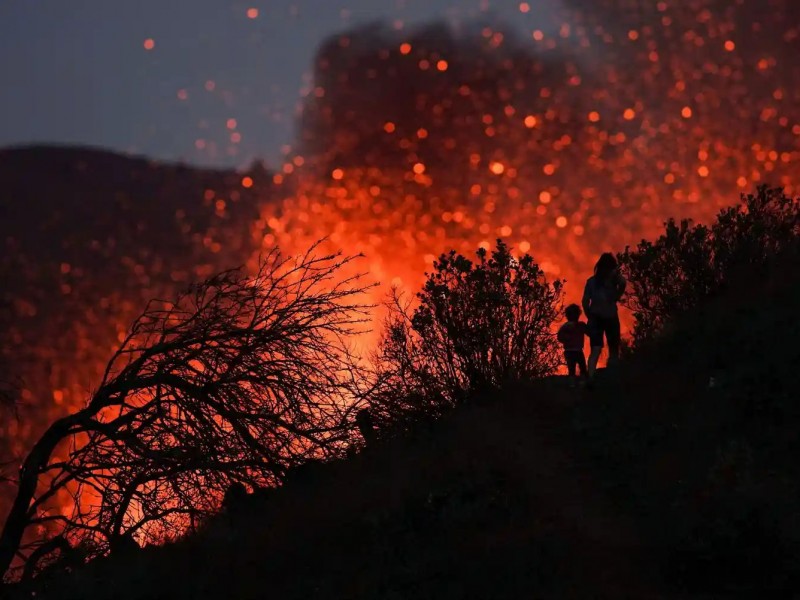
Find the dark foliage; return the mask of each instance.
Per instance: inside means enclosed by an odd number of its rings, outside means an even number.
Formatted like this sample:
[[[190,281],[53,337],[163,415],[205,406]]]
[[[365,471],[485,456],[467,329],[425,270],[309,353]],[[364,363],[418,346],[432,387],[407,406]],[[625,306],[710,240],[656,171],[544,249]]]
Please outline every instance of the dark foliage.
[[[543,272],[531,256],[526,254],[516,259],[502,240],[498,240],[497,246],[490,254],[480,248],[476,263],[453,251],[440,257],[417,298],[418,303],[413,309],[395,293],[390,305],[391,309],[378,359],[378,385],[373,404],[376,411],[390,421],[436,417],[443,410],[471,397],[492,393],[510,383],[539,378],[553,373],[561,361],[551,324],[558,318],[563,284],[558,280],[548,283]]]
[[[632,291],[626,300],[634,315],[633,345],[638,346],[653,338],[675,318],[698,306],[703,299],[726,288],[736,279],[753,276],[769,262],[781,261],[788,268],[795,264],[800,254],[800,200],[787,197],[781,189],[762,186],[753,194],[743,196],[740,205],[723,210],[711,226],[695,225],[686,219],[677,224],[674,220],[667,221],[665,233],[654,242],[645,240],[617,256]]]

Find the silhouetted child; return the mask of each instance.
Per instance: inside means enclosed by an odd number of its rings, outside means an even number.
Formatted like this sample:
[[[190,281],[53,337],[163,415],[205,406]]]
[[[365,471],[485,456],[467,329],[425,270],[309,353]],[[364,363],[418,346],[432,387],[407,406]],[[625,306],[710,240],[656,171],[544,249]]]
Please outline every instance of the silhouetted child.
[[[567,318],[567,322],[562,325],[558,332],[558,340],[562,343],[569,374],[572,385],[575,385],[576,367],[579,369],[581,377],[585,377],[587,373],[587,367],[584,352],[584,337],[588,335],[588,331],[587,324],[579,319],[582,313],[580,306],[573,304],[565,308],[565,314]]]
[[[376,440],[376,432],[374,420],[371,412],[366,408],[358,411],[355,420],[358,428],[367,445],[373,444]]]

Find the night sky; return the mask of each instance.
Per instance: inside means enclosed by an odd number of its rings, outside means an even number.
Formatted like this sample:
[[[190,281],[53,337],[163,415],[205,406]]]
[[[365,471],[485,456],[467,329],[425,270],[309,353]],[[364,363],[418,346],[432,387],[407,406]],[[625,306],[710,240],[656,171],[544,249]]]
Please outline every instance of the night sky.
[[[216,0],[140,0],[136,2],[97,0],[5,0],[0,7],[0,146],[36,143],[55,143],[93,145],[165,159],[181,159],[194,164],[242,166],[258,156],[272,162],[279,158],[281,146],[292,141],[295,121],[318,45],[327,37],[357,25],[379,20],[397,27],[443,18],[456,24],[487,15],[528,32],[537,26],[537,13],[557,0],[535,3],[524,15],[517,0],[254,0],[245,2]],[[155,45],[149,51],[145,46],[148,39]]]

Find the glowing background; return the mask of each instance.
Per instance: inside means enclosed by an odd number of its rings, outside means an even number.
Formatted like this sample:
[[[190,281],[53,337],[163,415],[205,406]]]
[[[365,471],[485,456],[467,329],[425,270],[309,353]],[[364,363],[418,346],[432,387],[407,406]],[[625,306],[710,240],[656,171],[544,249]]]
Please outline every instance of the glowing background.
[[[189,279],[254,259],[262,248],[278,244],[293,252],[326,235],[332,248],[366,253],[366,266],[377,280],[416,286],[435,255],[452,247],[467,253],[501,235],[518,251],[531,251],[550,275],[567,277],[569,298],[574,300],[597,254],[654,234],[668,216],[707,218],[761,181],[784,185],[796,195],[800,132],[799,4],[792,0],[712,0],[512,2],[363,2],[227,4],[212,2],[124,3],[6,3],[0,10],[3,55],[19,57],[2,65],[2,143],[41,140],[90,143],[213,165],[248,165],[255,156],[267,156],[270,170],[210,174],[136,163],[138,181],[153,176],[159,200],[146,210],[128,200],[119,162],[110,161],[96,176],[73,165],[85,185],[113,173],[120,185],[96,193],[110,201],[87,209],[83,198],[48,197],[44,181],[32,181],[26,191],[39,200],[35,210],[6,192],[3,267],[9,311],[2,356],[25,380],[26,419],[0,425],[19,451],[50,417],[85,400],[119,335],[152,294],[169,295]],[[348,29],[323,42],[322,35],[374,16],[386,16],[386,24]],[[397,22],[445,14],[450,22],[415,27]],[[54,244],[45,256],[25,236],[36,230]],[[60,230],[44,227],[58,214]],[[301,71],[313,72],[304,85]]]

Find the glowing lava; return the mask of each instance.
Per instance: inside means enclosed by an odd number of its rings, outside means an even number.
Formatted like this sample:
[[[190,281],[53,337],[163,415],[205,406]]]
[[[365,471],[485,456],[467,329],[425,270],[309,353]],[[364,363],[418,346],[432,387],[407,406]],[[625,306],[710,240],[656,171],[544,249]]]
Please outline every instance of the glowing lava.
[[[760,9],[751,3],[734,9],[721,2],[659,2],[609,16],[613,2],[599,3],[594,12],[567,11],[549,15],[551,35],[535,29],[528,40],[487,25],[458,30],[440,24],[409,33],[388,28],[357,30],[328,41],[317,55],[314,83],[303,113],[298,147],[275,180],[283,195],[279,209],[266,203],[253,233],[268,247],[276,243],[298,249],[325,235],[333,247],[366,253],[374,276],[387,283],[401,279],[416,287],[434,256],[452,247],[468,254],[502,236],[520,251],[531,250],[549,274],[568,278],[568,295],[574,299],[600,250],[616,250],[658,232],[668,216],[707,218],[762,181],[783,185],[793,194],[798,182],[792,169],[800,148],[799,68],[790,58],[798,45],[798,11],[788,2],[772,2]]]
[[[501,236],[520,252],[532,252],[549,275],[567,278],[567,297],[576,299],[597,255],[656,234],[668,216],[707,219],[761,182],[785,186],[790,196],[798,193],[797,161],[800,155],[800,5],[794,0],[665,0],[649,2],[596,1],[589,10],[565,0],[563,11],[538,14],[536,3],[520,3],[520,14],[532,24],[525,36],[486,23],[457,29],[440,24],[416,30],[364,28],[330,39],[319,51],[301,119],[298,142],[275,172],[242,172],[226,187],[217,186],[190,200],[212,212],[211,225],[189,226],[191,211],[181,208],[166,215],[202,258],[191,264],[170,265],[169,247],[130,260],[130,278],[138,293],[107,275],[97,283],[111,288],[101,302],[89,294],[76,299],[70,329],[59,329],[31,299],[13,298],[14,318],[41,319],[42,335],[11,337],[5,355],[31,357],[17,372],[51,390],[45,397],[29,390],[25,400],[38,409],[32,423],[2,425],[5,437],[21,450],[52,416],[83,402],[116,340],[150,293],[171,294],[189,277],[205,276],[218,266],[243,263],[278,243],[286,252],[300,251],[324,236],[330,249],[365,253],[371,276],[385,284],[402,283],[414,291],[437,255],[452,248],[467,254]],[[256,217],[230,218],[246,192],[259,209]],[[247,135],[232,118],[225,131],[231,145]],[[74,265],[57,258],[52,270],[69,269],[63,277],[75,277]],[[116,219],[125,219],[130,209],[119,203],[112,205]],[[50,337],[68,337],[55,353]],[[126,259],[104,246],[110,261]],[[76,290],[60,288],[65,304]],[[243,221],[251,239],[240,240]],[[146,249],[144,233],[137,242]]]

